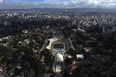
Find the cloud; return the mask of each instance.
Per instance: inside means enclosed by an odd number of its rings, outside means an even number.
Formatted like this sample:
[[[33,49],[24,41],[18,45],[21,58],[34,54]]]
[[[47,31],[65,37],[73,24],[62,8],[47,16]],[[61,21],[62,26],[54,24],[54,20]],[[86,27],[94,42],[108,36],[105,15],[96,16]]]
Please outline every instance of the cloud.
[[[65,1],[59,0],[44,0],[44,2],[13,2],[5,3],[1,0],[0,1],[1,2],[3,3],[0,3],[0,9],[21,9],[36,8],[115,8],[116,6],[116,0],[63,0]]]
[[[4,2],[10,2],[8,0],[4,0]]]
[[[61,1],[71,1],[69,0],[44,0],[44,2],[50,2]]]
[[[4,1],[0,0],[0,3]]]

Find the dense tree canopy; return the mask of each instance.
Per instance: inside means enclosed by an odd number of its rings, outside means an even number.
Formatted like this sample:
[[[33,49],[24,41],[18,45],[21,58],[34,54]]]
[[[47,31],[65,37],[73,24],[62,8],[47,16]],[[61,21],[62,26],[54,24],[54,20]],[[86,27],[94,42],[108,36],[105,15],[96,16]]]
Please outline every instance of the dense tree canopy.
[[[52,66],[53,65],[53,61],[52,56],[50,53],[50,50],[46,49],[45,48],[42,52],[41,50],[41,55],[44,55],[45,59],[45,63],[47,64],[48,67],[48,65]]]

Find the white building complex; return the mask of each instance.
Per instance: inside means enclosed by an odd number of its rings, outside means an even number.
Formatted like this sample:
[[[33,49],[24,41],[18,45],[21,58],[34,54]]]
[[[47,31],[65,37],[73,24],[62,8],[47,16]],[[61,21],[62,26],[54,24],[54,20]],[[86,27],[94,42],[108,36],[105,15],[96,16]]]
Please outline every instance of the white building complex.
[[[46,49],[48,49],[52,51],[52,55],[54,55],[59,52],[60,53],[63,55],[65,54],[66,50],[65,42],[63,40],[65,39],[59,38],[50,38],[52,39],[48,39],[49,43],[46,47]]]
[[[58,73],[62,72],[62,71],[64,68],[64,62],[63,55],[59,53],[58,52],[55,56],[53,67],[54,67],[54,71]]]
[[[49,42],[46,47],[46,49],[52,50],[51,51],[52,55],[54,56],[54,60],[53,67],[54,72],[59,73],[61,73],[64,68],[64,58],[63,57],[66,51],[66,46],[65,45],[64,38],[50,38],[52,39],[48,39],[48,43]]]

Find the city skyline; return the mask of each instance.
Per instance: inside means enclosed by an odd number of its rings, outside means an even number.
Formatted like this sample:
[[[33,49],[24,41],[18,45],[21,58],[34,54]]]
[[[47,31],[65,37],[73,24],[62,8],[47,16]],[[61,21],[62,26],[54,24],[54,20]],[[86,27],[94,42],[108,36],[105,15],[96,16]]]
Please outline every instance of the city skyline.
[[[21,6],[22,4],[27,3],[29,8],[33,8],[34,9],[10,9],[12,10],[6,9],[4,10],[0,9],[0,77],[116,77],[116,22],[116,10],[106,10],[101,8],[91,9],[88,7],[81,9],[82,8],[64,9],[58,9],[53,7],[54,5],[47,5],[50,6],[49,8],[37,8],[33,7],[34,3],[40,3],[49,4],[47,3],[55,4],[55,2],[50,2],[46,1],[48,2],[4,2],[0,3],[5,5],[3,6],[8,6],[11,8],[11,4],[15,4],[12,8],[14,7],[19,8],[17,7],[23,8],[28,6],[26,5]],[[54,9],[50,8],[51,7],[55,8]]]
[[[116,0],[33,0],[35,1],[31,0],[19,0],[21,1],[17,0],[0,0],[0,9],[24,9],[39,8],[115,8],[116,6]]]

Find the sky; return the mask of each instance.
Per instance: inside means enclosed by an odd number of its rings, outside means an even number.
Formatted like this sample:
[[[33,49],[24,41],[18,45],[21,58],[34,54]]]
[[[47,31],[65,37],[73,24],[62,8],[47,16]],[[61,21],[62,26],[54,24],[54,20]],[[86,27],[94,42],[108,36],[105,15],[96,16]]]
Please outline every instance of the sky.
[[[116,8],[116,0],[0,0],[0,9],[23,9],[38,8]]]

